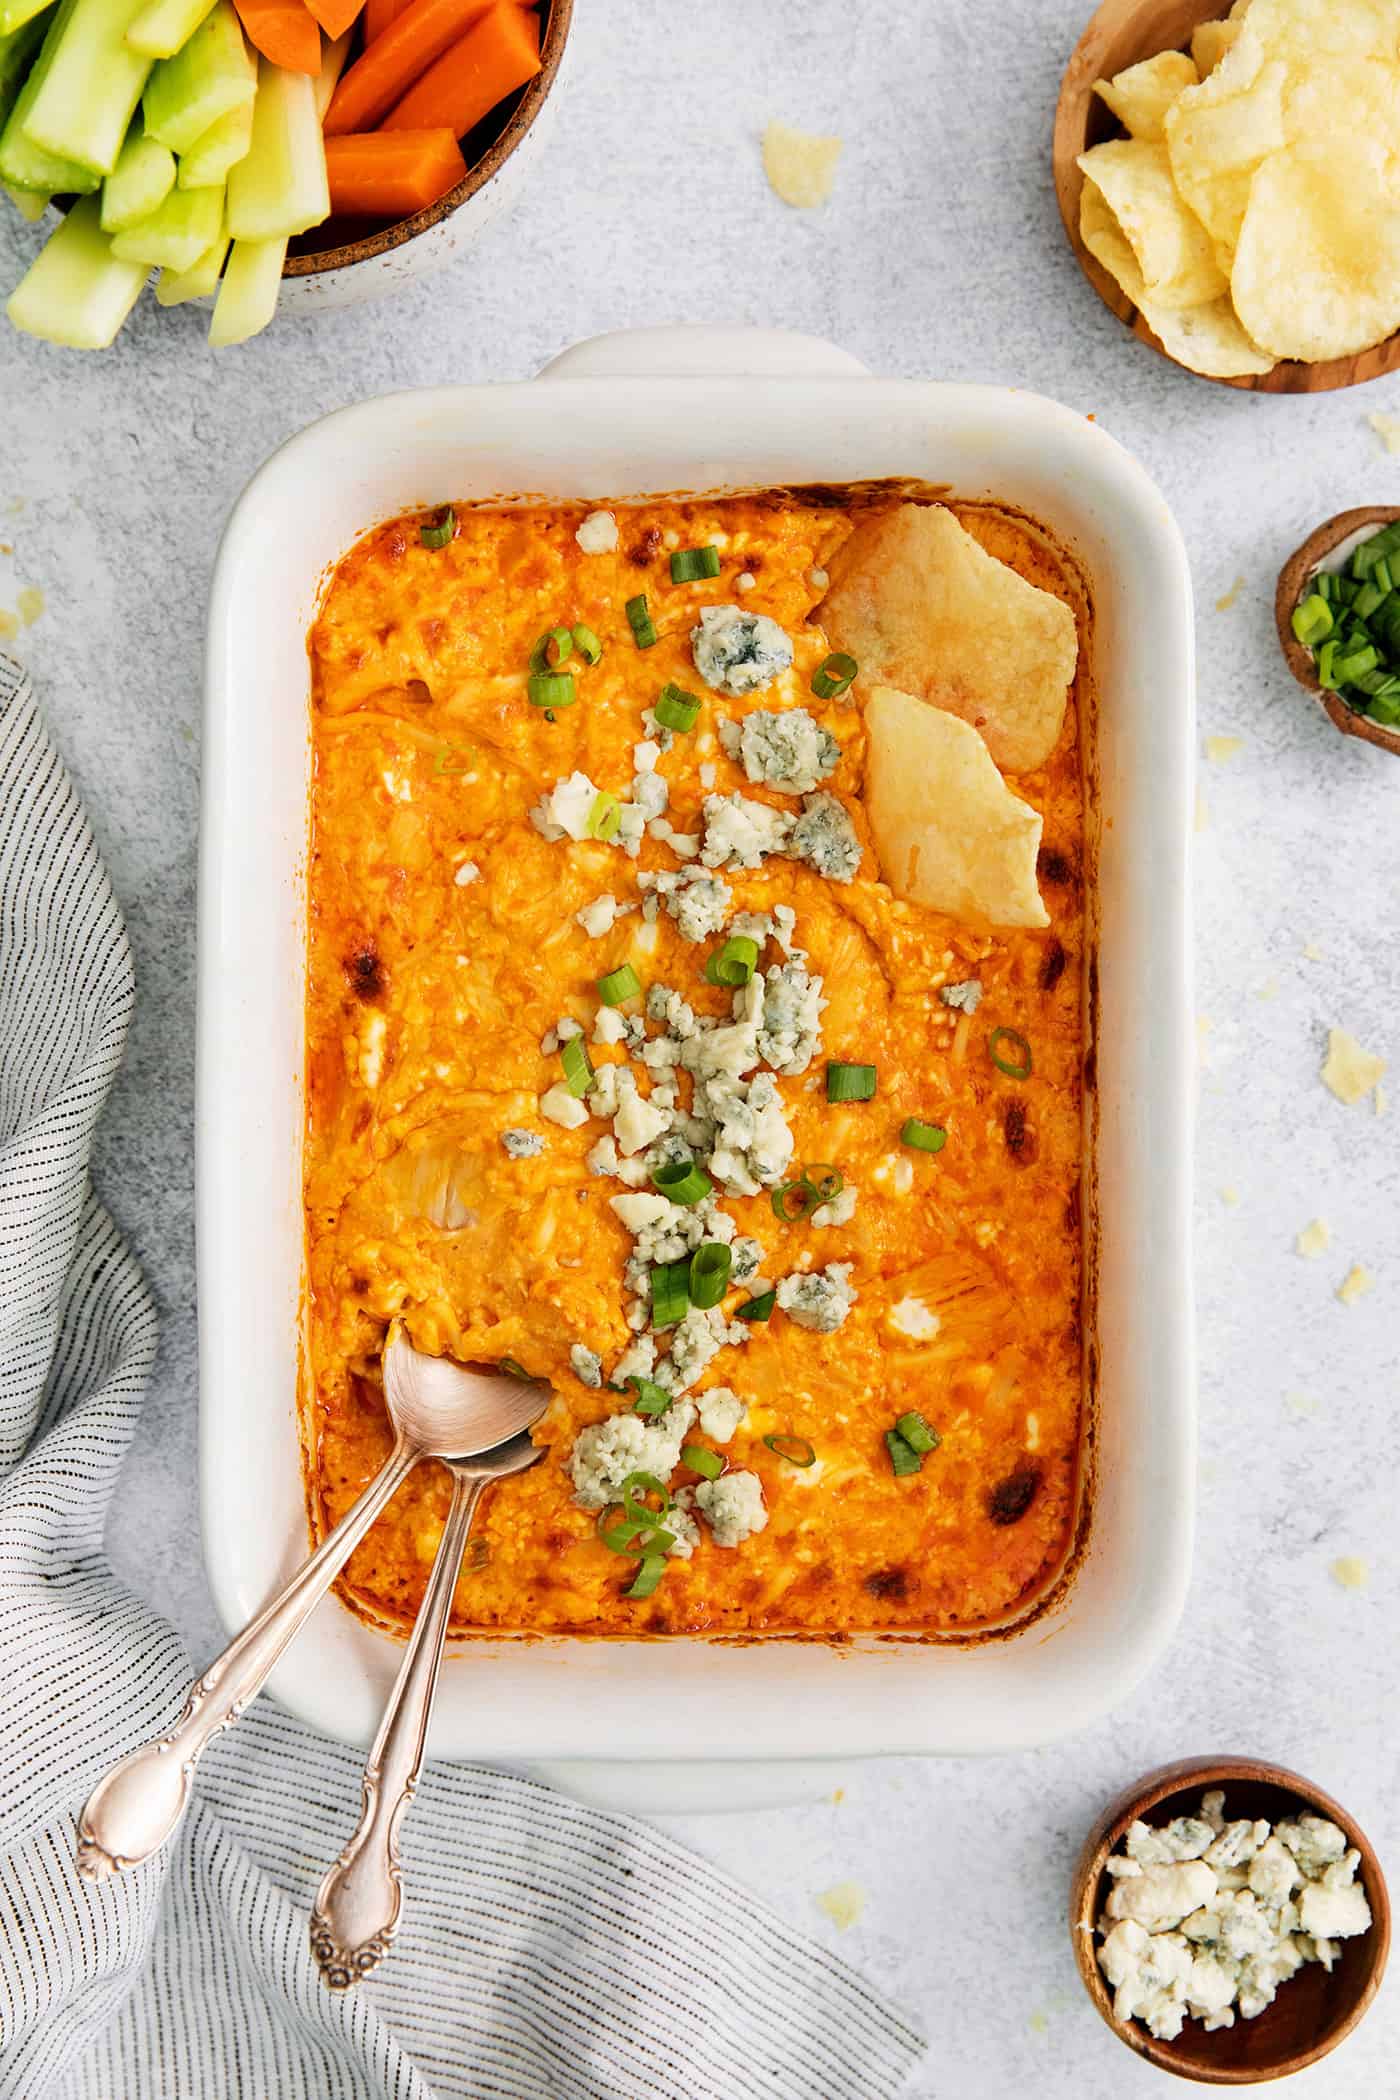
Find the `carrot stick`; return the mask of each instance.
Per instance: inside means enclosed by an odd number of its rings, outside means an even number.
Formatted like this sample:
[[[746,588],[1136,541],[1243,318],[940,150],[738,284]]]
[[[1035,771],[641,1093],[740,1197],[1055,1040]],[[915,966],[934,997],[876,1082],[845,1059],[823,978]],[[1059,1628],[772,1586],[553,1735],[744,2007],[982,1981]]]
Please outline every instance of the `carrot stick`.
[[[496,0],[489,13],[434,63],[383,120],[384,130],[416,130],[445,126],[459,139],[471,131],[498,103],[540,71],[536,17],[525,13],[514,0]]]
[[[343,36],[359,16],[365,0],[306,0],[306,5],[328,38],[334,41]]]
[[[332,213],[397,219],[411,215],[446,192],[467,172],[455,136],[449,128],[336,135],[325,140]]]
[[[412,0],[341,79],[324,121],[327,135],[369,131],[399,102],[418,78],[487,11],[493,0]]]
[[[403,10],[408,0],[366,0],[363,21],[364,40],[366,49],[377,40]]]
[[[235,0],[236,11],[248,39],[269,62],[289,70],[317,75],[321,66],[321,41],[316,21],[302,0]]]

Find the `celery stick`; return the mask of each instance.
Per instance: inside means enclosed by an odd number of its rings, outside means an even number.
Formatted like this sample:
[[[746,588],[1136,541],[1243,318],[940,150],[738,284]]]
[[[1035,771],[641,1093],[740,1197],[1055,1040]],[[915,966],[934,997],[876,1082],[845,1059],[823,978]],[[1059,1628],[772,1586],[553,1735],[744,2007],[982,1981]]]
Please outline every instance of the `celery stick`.
[[[179,160],[178,181],[181,188],[197,188],[225,181],[231,168],[246,155],[251,141],[254,104],[250,103],[230,111],[209,128]]]
[[[234,241],[210,326],[208,339],[211,347],[223,347],[242,342],[262,330],[274,316],[288,239],[284,236],[261,241]]]
[[[321,70],[314,84],[314,97],[318,120],[323,120],[347,60],[355,29],[354,25],[340,37],[324,46]]]
[[[230,172],[228,190],[228,226],[235,242],[269,240],[303,231],[327,218],[330,210],[324,143],[315,105],[315,85],[309,76],[278,68],[264,60],[260,63],[252,145],[247,156]]]
[[[111,343],[135,302],[148,274],[143,264],[114,259],[108,239],[100,230],[98,200],[90,196],[77,203],[52,235],[8,301],[6,312],[13,327],[49,341],[81,349],[102,349]]]
[[[146,137],[138,125],[132,128],[112,173],[103,182],[100,220],[103,231],[112,234],[143,221],[159,208],[175,184],[175,160],[169,149]]]
[[[14,187],[51,193],[92,192],[100,186],[100,173],[42,149],[29,138],[25,128],[30,110],[46,79],[59,41],[77,6],[79,0],[63,0],[55,15],[47,18],[42,48],[32,65],[0,135],[0,180]]]
[[[6,195],[24,219],[33,224],[40,220],[51,198],[43,192],[20,189],[6,184],[0,184]]]
[[[228,111],[253,103],[257,75],[231,0],[219,0],[180,52],[154,66],[143,103],[146,130],[178,154],[186,153]]]
[[[23,87],[45,33],[46,13],[40,13],[7,33],[0,33],[0,122],[9,114]],[[47,10],[48,0],[43,1]]]
[[[47,12],[53,0],[0,0],[0,43],[12,36],[31,21]]]
[[[230,243],[227,233],[221,231],[220,236],[189,270],[182,272],[163,270],[156,284],[156,299],[161,306],[168,307],[209,296],[217,291]]]
[[[58,17],[62,27],[51,54],[48,38],[39,63],[45,74],[24,120],[25,135],[38,147],[107,175],[113,169],[150,70],[151,60],[126,48],[125,33],[142,0],[77,0],[71,15]]]
[[[210,11],[214,0],[147,0],[127,31],[126,40],[130,47],[156,60],[172,56],[186,44]]]
[[[181,272],[190,269],[218,237],[223,223],[224,191],[222,185],[195,190],[173,189],[153,214],[113,236],[113,254],[120,259]]]

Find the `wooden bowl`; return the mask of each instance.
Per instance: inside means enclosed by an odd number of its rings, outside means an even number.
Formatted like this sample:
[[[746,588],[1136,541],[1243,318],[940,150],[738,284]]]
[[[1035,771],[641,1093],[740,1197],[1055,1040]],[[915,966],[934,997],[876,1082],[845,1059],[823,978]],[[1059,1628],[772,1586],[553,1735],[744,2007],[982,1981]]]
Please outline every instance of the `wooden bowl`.
[[[1106,139],[1123,136],[1122,127],[1093,89],[1095,83],[1163,50],[1188,48],[1192,31],[1204,21],[1224,18],[1229,0],[1104,0],[1075,47],[1062,81],[1053,132],[1053,172],[1059,206],[1068,237],[1085,275],[1108,307],[1144,342],[1164,356],[1170,356],[1125,293],[1083,245],[1079,230],[1082,177],[1076,156]],[[1399,333],[1355,356],[1315,363],[1281,360],[1267,373],[1218,380],[1220,384],[1269,392],[1300,393],[1329,390],[1367,381],[1400,368]]]
[[[1331,722],[1343,734],[1359,738],[1400,756],[1400,729],[1387,727],[1351,710],[1337,693],[1325,689],[1319,684],[1312,652],[1296,640],[1290,620],[1314,573],[1340,544],[1361,530],[1380,527],[1400,518],[1400,508],[1384,506],[1358,507],[1338,514],[1319,526],[1284,563],[1279,576],[1275,601],[1276,625],[1284,655],[1294,679],[1319,701]]]
[[[1111,1804],[1088,1836],[1073,1874],[1069,1919],[1072,1944],[1082,1980],[1099,2013],[1120,2039],[1157,2068],[1197,2082],[1239,2086],[1285,2077],[1321,2059],[1345,2039],[1371,2005],[1383,1977],[1391,1938],[1388,1892],[1375,1852],[1362,1831],[1331,1797],[1288,1769],[1244,1757],[1213,1757],[1172,1763],[1148,1775]],[[1105,1864],[1135,1818],[1160,1823],[1197,1810],[1203,1791],[1224,1789],[1226,1818],[1263,1818],[1273,1823],[1307,1810],[1335,1821],[1361,1855],[1359,1875],[1373,1915],[1370,1931],[1341,1942],[1342,1954],[1330,1972],[1312,1962],[1279,1988],[1275,2002],[1256,2018],[1210,2032],[1190,2018],[1176,2041],[1157,2041],[1137,2019],[1122,2024],[1114,2017],[1110,1991],[1097,1962],[1094,1923],[1101,1913],[1110,1883]]]
[[[386,225],[333,219],[294,239],[283,272],[284,300],[293,293],[287,311],[299,310],[298,291],[309,301],[307,307],[340,305],[360,296],[373,296],[425,270],[438,268],[469,242],[494,213],[497,196],[508,202],[507,162],[513,177],[517,155],[539,118],[555,84],[572,22],[574,0],[541,0],[540,71],[461,142],[468,172],[450,191],[409,218]],[[343,273],[361,265],[376,266],[358,271],[360,280],[378,279],[371,289],[349,288]],[[460,212],[460,233],[447,225]]]

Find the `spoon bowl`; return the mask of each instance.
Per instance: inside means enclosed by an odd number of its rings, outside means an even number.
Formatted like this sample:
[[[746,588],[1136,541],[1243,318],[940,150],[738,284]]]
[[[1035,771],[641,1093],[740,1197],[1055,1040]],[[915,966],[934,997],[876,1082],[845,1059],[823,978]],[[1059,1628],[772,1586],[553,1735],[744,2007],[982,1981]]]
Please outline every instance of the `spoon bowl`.
[[[423,1455],[447,1460],[473,1458],[508,1443],[539,1420],[549,1402],[550,1388],[541,1382],[488,1367],[465,1366],[448,1357],[429,1356],[413,1347],[395,1324],[382,1357],[385,1402],[395,1430]]]

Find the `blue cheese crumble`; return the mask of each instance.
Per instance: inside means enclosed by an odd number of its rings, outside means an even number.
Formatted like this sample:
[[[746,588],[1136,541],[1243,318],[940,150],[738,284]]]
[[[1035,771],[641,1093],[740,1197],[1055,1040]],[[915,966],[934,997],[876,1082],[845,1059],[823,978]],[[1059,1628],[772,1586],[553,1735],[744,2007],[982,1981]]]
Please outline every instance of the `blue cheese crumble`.
[[[706,607],[691,635],[692,651],[696,668],[709,686],[738,698],[766,687],[791,666],[794,654],[792,641],[777,623],[765,615],[746,612],[733,603]]]
[[[585,1387],[596,1389],[602,1386],[602,1364],[601,1357],[581,1343],[576,1343],[570,1349],[570,1363],[575,1375]]]
[[[849,1281],[853,1264],[833,1262],[823,1271],[791,1274],[777,1284],[777,1304],[797,1325],[818,1333],[833,1333],[842,1326],[858,1295]]]
[[[826,1005],[821,976],[810,976],[802,963],[790,962],[770,968],[763,978],[763,1001],[758,1043],[762,1059],[775,1070],[789,1077],[805,1072],[821,1044],[820,1017]]]
[[[749,870],[760,868],[766,856],[787,852],[794,832],[793,816],[735,792],[727,797],[708,795],[703,802],[704,842],[700,857],[704,867]]]
[[[740,721],[724,720],[718,726],[719,741],[730,758],[742,763],[748,780],[786,794],[799,795],[815,789],[835,768],[841,757],[840,743],[803,707],[780,712],[755,710]]]
[[[684,939],[697,944],[723,928],[733,900],[730,888],[722,879],[699,868],[687,867],[674,872],[643,873],[638,879],[641,886],[659,896]]]
[[[829,793],[821,792],[804,797],[803,812],[794,824],[787,850],[792,857],[806,863],[818,873],[837,882],[850,883],[860,866],[862,852],[851,819],[843,804]]]
[[[507,1155],[513,1159],[524,1159],[537,1156],[544,1150],[545,1140],[542,1134],[522,1128],[509,1128],[501,1131],[501,1143]]]
[[[761,1483],[757,1475],[747,1470],[724,1474],[714,1481],[702,1481],[694,1492],[694,1502],[709,1524],[714,1543],[721,1548],[734,1548],[766,1527],[769,1515],[763,1502]]]
[[[645,1418],[628,1409],[582,1429],[575,1440],[568,1463],[578,1507],[599,1510],[615,1498],[628,1474],[640,1470],[667,1481],[679,1462],[680,1450],[695,1420],[696,1410],[690,1400],[676,1400],[662,1417]]]
[[[944,985],[940,989],[940,1000],[946,1007],[971,1014],[976,1012],[982,996],[982,985],[980,979],[974,978],[962,982]]]

